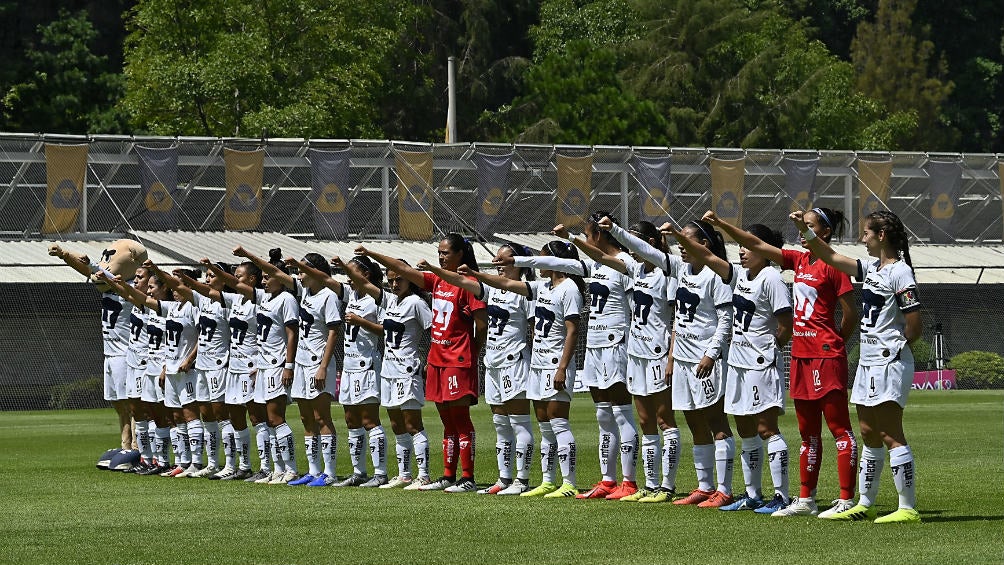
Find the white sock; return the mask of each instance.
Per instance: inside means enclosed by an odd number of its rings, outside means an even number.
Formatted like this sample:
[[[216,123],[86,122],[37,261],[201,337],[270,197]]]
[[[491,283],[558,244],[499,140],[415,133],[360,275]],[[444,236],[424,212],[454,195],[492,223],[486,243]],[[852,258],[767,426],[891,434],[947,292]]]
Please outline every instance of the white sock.
[[[869,507],[875,504],[880,484],[880,478],[885,462],[887,448],[883,445],[879,447],[870,447],[866,445],[862,447],[859,465],[858,487],[859,491],[859,504]]]
[[[236,468],[236,454],[238,449],[236,432],[231,421],[228,419],[219,422],[219,427],[225,458],[225,467]]]
[[[574,485],[576,484],[576,472],[577,462],[576,443],[569,424],[569,420],[565,418],[552,418],[550,421],[557,445],[557,455],[562,475],[565,482]]]
[[[513,473],[512,465],[513,453],[513,445],[515,441],[514,431],[510,423],[509,416],[504,414],[493,414],[493,421],[495,428],[497,438],[496,445],[497,462],[499,473],[499,477],[503,479],[512,479]]]
[[[538,424],[541,434],[541,442],[540,446],[542,477],[542,482],[551,483],[555,483],[555,466],[557,454],[557,443],[551,422],[538,422]]]
[[[717,490],[727,494],[731,494],[731,487],[733,478],[735,451],[735,442],[734,437],[729,437],[722,440],[715,440],[715,464],[718,483]]]
[[[168,466],[170,462],[168,451],[168,444],[172,442],[172,432],[175,428],[159,427],[154,427],[154,453],[157,459],[157,464],[164,467]]]
[[[893,473],[894,483],[899,494],[899,509],[914,509],[916,504],[915,470],[913,452],[907,444],[889,450],[891,468]]]
[[[761,490],[762,476],[763,442],[759,435],[741,439],[742,450],[741,455],[742,468],[747,496],[751,498],[762,498]]]
[[[152,446],[148,428],[149,426],[149,422],[145,420],[137,420],[135,423],[135,437],[143,461],[150,463],[152,459]]]
[[[387,475],[386,467],[387,463],[386,437],[382,426],[376,426],[368,431],[369,439],[369,446],[371,458],[374,469],[374,475]]]
[[[611,403],[607,402],[596,403],[596,414],[599,431],[599,457],[600,469],[603,481],[612,482],[616,481],[616,463],[614,459],[614,452],[615,446],[619,445],[619,432]]]
[[[769,462],[771,476],[774,488],[775,494],[781,494],[786,504],[790,501],[789,490],[790,487],[788,469],[789,455],[787,443],[780,432],[767,439],[767,454]]]
[[[335,477],[336,468],[335,464],[337,449],[337,436],[334,434],[322,434],[320,437],[320,451],[323,464],[323,473],[332,478]]]
[[[662,482],[661,487],[675,491],[677,474],[679,465],[680,447],[681,434],[679,428],[673,428],[662,429],[662,437],[663,441],[662,452]]]
[[[196,419],[187,423],[190,450],[192,463],[198,465],[202,465],[202,458],[204,443],[204,428],[201,420]]]
[[[641,451],[642,455],[643,469],[645,480],[645,488],[649,490],[653,490],[659,487],[657,466],[661,458],[659,436],[652,433],[652,435],[643,435]]]
[[[238,459],[238,469],[247,471],[251,469],[250,455],[249,451],[250,441],[250,429],[245,428],[242,430],[236,430],[234,434]]]
[[[396,444],[396,454],[398,465],[398,476],[403,479],[412,477],[411,462],[413,448],[413,440],[411,434],[407,433],[395,434]]]
[[[207,421],[203,423],[204,429],[204,439],[207,456],[207,464],[211,466],[218,466],[218,453],[220,441],[220,429],[219,422],[215,421]]]
[[[190,465],[192,460],[191,457],[189,432],[187,423],[181,423],[177,425],[178,442],[177,447],[176,460],[180,462],[181,465],[186,466]]]
[[[306,435],[305,433],[304,438],[305,452],[308,465],[308,474],[309,474],[315,477],[320,474],[319,455],[317,436],[313,435]]]
[[[286,470],[294,473],[298,472],[295,458],[295,448],[293,432],[288,423],[285,422],[276,427],[276,439],[278,442],[279,451]]]
[[[255,425],[256,444],[260,465],[260,469],[267,471],[271,465],[271,451],[270,430],[266,423],[262,422]]]
[[[707,492],[713,490],[713,471],[715,468],[715,445],[708,444],[702,445],[693,445],[693,457],[699,489]]]
[[[619,446],[621,470],[624,480],[634,482],[636,477],[638,438],[632,405],[617,405],[612,407],[619,434]]]
[[[362,460],[363,446],[366,434],[365,429],[361,428],[350,428],[348,431],[348,446],[350,457],[350,461],[352,465],[354,474],[365,475],[366,473],[365,465]]]
[[[529,478],[534,442],[531,425],[531,417],[528,413],[524,415],[509,415],[510,423],[514,431],[515,439],[514,456],[516,477],[525,483]]]
[[[268,426],[269,441],[268,444],[270,448],[270,456],[272,463],[274,473],[285,473],[285,466],[280,453],[277,437],[277,428]]]
[[[419,477],[429,477],[429,464],[430,450],[428,438],[424,429],[412,435],[413,447]]]

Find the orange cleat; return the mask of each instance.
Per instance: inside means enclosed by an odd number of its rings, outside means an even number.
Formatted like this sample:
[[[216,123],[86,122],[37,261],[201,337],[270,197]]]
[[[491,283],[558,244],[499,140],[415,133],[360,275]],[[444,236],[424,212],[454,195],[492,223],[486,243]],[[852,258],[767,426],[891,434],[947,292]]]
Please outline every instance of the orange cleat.
[[[730,504],[734,502],[734,497],[730,494],[726,494],[717,490],[711,496],[711,497],[697,505],[700,508],[719,508]]]
[[[576,499],[595,499],[604,498],[613,492],[617,488],[617,484],[612,481],[601,481],[585,492],[576,495]]]
[[[697,505],[711,498],[716,491],[704,491],[699,489],[695,489],[686,497],[673,501],[673,504],[678,505]]]
[[[605,500],[618,500],[627,496],[630,496],[638,491],[637,484],[633,481],[629,481],[625,480],[609,494],[605,496]]]

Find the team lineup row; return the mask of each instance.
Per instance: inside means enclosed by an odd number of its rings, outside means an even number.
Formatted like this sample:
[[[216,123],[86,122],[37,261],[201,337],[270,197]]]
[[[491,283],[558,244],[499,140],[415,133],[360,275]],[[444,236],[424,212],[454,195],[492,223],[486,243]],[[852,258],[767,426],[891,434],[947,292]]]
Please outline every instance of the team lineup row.
[[[913,360],[909,344],[921,336],[920,309],[905,230],[896,215],[883,211],[868,216],[862,239],[872,260],[858,261],[835,253],[828,243],[846,224],[839,211],[817,208],[791,214],[805,250],[783,249],[779,232],[758,224],[740,230],[710,212],[680,228],[643,222],[624,230],[606,211],[592,214],[581,237],[555,226],[556,239],[536,253],[517,244],[504,244],[493,261],[498,274],[480,273],[470,243],[450,233],[438,245],[438,265],[408,263],[359,247],[351,261],[317,255],[282,260],[277,249],[267,261],[238,246],[233,253],[244,261],[234,268],[203,259],[206,272],[179,270],[170,275],[148,261],[130,283],[98,274],[111,290],[102,295],[106,398],[133,420],[141,458],[131,472],[311,486],[337,485],[474,492],[474,428],[469,412],[479,393],[479,360],[496,433],[499,479],[482,494],[612,499],[683,504],[784,516],[812,515],[839,520],[873,519],[880,474],[888,451],[900,508],[875,522],[916,522],[913,458],[902,428],[902,414],[912,382]],[[597,414],[601,482],[581,493],[576,484],[576,443],[567,417],[576,381],[588,386]],[[785,395],[780,349],[792,340],[790,387],[801,438],[799,496],[789,497],[787,443],[777,426]],[[820,513],[815,501],[822,451],[822,421],[835,438],[840,495],[831,508]],[[444,427],[442,478],[432,479],[421,409],[426,400],[434,402]],[[683,413],[692,438],[697,489],[676,497],[676,478],[681,442],[675,411]],[[850,399],[856,406],[863,444],[860,457],[849,417],[845,341],[860,324],[861,354]],[[339,481],[333,473],[337,444],[330,406],[335,397],[344,407],[352,474]],[[298,474],[292,429],[285,420],[287,397],[299,404],[309,471]],[[381,405],[395,434],[398,475],[389,478]],[[531,413],[538,422],[542,483],[531,489],[529,478],[534,442]],[[731,492],[736,445],[728,415],[732,415],[740,440],[744,493]],[[575,347],[582,312],[588,312],[584,369],[576,371]],[[85,258],[55,247],[51,252],[85,275],[95,271]],[[739,265],[728,263],[722,231],[740,244]],[[261,470],[252,474],[248,417],[253,427]],[[759,490],[765,461],[775,486],[768,498]],[[796,272],[791,294],[774,265]],[[342,367],[335,369],[334,348],[344,327]],[[859,317],[849,275],[862,282]],[[426,362],[417,347],[427,331],[432,341]],[[332,278],[332,265],[348,275],[348,285]],[[681,255],[670,254],[666,239],[676,241]],[[221,438],[226,459],[221,469],[217,457]],[[637,459],[641,458],[643,478],[636,481]],[[373,474],[367,472],[366,451],[372,460]]]

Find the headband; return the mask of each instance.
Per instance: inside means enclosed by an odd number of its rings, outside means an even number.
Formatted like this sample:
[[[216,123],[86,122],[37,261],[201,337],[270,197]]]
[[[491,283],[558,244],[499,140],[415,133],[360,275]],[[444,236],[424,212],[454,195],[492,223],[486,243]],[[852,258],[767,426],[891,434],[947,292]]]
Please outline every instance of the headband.
[[[821,208],[817,207],[811,210],[821,217],[828,227],[833,228],[833,224],[825,212]]]
[[[704,234],[705,238],[709,241],[714,242],[715,240],[705,229],[701,224],[695,221],[690,222],[697,227]]]

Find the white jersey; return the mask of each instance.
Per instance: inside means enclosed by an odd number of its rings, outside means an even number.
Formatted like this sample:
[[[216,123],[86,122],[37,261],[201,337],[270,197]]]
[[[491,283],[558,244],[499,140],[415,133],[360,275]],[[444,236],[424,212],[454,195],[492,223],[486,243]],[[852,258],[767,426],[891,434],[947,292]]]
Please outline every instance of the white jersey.
[[[130,316],[133,306],[128,300],[112,292],[104,292],[101,297],[101,323],[103,342],[103,351],[105,356],[117,356],[126,355],[130,339]]]
[[[565,321],[579,319],[583,304],[582,296],[573,280],[565,279],[555,287],[551,288],[551,281],[535,281],[527,283],[533,294],[535,322],[533,348],[531,359],[531,367],[537,369],[555,369],[558,365],[566,343]],[[574,353],[568,367],[573,369],[576,365]]]
[[[790,292],[781,278],[779,270],[768,265],[761,270],[753,280],[748,279],[748,269],[734,267],[730,285],[733,290],[733,323],[731,344],[729,349],[728,362],[731,366],[750,369],[763,369],[773,365],[780,351],[776,343],[777,323],[776,314],[792,310]]]
[[[130,339],[126,355],[128,367],[137,369],[145,366],[148,357],[149,337],[146,326],[146,308],[133,308],[130,313],[129,317]]]
[[[340,312],[341,306],[341,301],[337,294],[329,288],[324,287],[315,294],[308,289],[303,287],[299,279],[294,279],[299,300],[299,336],[295,360],[297,364],[307,367],[313,367],[321,364],[327,342],[329,330],[337,327],[342,320]]]
[[[633,312],[627,351],[630,356],[646,359],[657,359],[667,356],[669,348],[672,307],[675,298],[675,286],[672,279],[668,278],[662,269],[657,267],[646,273],[644,269],[644,263],[634,263],[631,269],[633,290],[632,296]]]
[[[227,329],[229,316],[225,305],[193,290],[193,301],[198,310],[198,349],[194,368],[201,370],[217,370],[226,367],[229,360],[230,334]]]
[[[433,315],[429,306],[419,295],[409,294],[400,300],[396,295],[382,290],[380,297],[380,313],[384,330],[384,357],[381,371],[382,375],[389,378],[411,376],[415,374],[421,364],[419,352],[419,344],[423,334],[431,327]]]
[[[145,329],[147,337],[147,356],[146,375],[159,375],[165,366],[166,348],[166,319],[153,309],[148,308],[144,308],[143,311],[145,323]]]
[[[166,318],[164,340],[166,346],[165,359],[165,364],[168,374],[179,372],[181,365],[197,345],[198,333],[196,314],[196,309],[189,302],[165,301],[159,301],[160,315]]]
[[[255,294],[257,333],[257,338],[259,354],[258,368],[273,368],[283,366],[287,358],[287,338],[286,327],[296,327],[298,323],[298,305],[295,297],[288,292],[282,291],[273,297],[261,289],[256,289]]]
[[[858,261],[857,279],[863,282],[860,327],[860,365],[867,366],[886,365],[898,357],[903,348],[908,344],[905,335],[905,313],[916,310],[921,306],[917,292],[915,277],[911,268],[902,260],[880,268],[878,259],[865,263]]]
[[[516,363],[528,348],[528,320],[533,317],[532,301],[521,294],[488,286],[481,285],[481,298],[486,304],[489,323],[485,348],[484,363],[487,368],[499,368],[511,366]]]
[[[257,308],[253,300],[246,300],[242,294],[223,292],[222,295],[225,307],[229,313],[228,324],[230,336],[230,369],[235,372],[246,373],[254,369],[257,365],[259,354],[257,340]]]
[[[380,335],[358,325],[346,324],[344,344],[344,370],[355,372],[367,370],[374,366],[374,361],[380,360]],[[375,323],[379,323],[378,309],[375,300],[366,293],[357,293],[354,289],[347,288],[348,301],[346,307],[346,316],[350,313]]]
[[[724,356],[724,342],[727,337],[718,335],[717,330],[720,319],[717,307],[731,304],[732,298],[731,289],[710,268],[704,267],[697,273],[693,273],[690,264],[684,262],[677,256],[668,255],[669,261],[673,266],[673,276],[679,279],[676,298],[674,358],[694,363],[700,362],[703,357],[719,358]],[[731,325],[731,313],[727,323]]]

